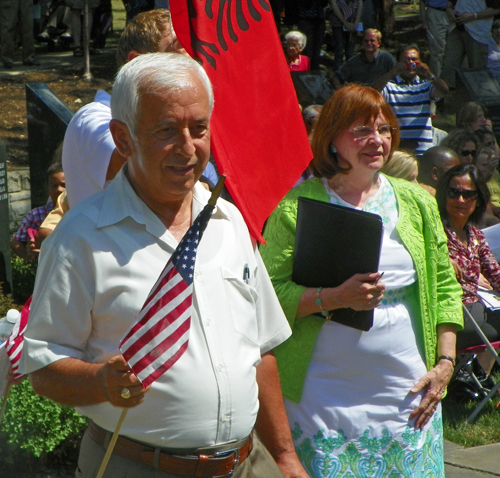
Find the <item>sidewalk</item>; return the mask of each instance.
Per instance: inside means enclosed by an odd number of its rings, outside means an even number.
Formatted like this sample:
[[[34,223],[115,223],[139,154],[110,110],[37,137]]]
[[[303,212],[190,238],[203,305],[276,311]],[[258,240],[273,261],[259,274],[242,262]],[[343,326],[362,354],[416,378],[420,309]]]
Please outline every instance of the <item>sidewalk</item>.
[[[83,57],[73,57],[73,50],[64,51],[57,49],[54,51],[47,51],[46,46],[36,44],[36,60],[41,64],[37,66],[24,66],[20,60],[20,53],[16,51],[16,56],[12,69],[5,69],[0,61],[0,76],[7,77],[12,77],[20,75],[29,71],[33,72],[40,71],[56,71],[71,66],[80,66],[83,73],[84,68],[84,61]],[[103,60],[109,62],[111,68],[115,68],[116,40],[112,35],[108,40],[106,48],[100,50],[100,54],[95,56],[90,56],[90,69],[92,74],[93,64],[99,59],[101,64]]]
[[[451,442],[445,441],[444,448],[446,478],[487,478],[500,477],[500,443],[469,448],[464,448]]]

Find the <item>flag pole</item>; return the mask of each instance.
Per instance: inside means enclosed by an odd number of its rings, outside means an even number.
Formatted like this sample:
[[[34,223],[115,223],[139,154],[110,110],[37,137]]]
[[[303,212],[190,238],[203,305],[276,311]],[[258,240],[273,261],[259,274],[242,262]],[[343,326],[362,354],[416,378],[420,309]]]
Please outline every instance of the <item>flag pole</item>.
[[[106,469],[108,463],[116,442],[118,438],[120,430],[128,411],[128,408],[124,408],[121,414],[116,427],[109,444],[97,475],[96,478],[102,478]]]
[[[83,80],[90,82],[92,79],[92,75],[90,69],[90,53],[89,49],[90,37],[88,29],[90,24],[89,17],[90,14],[89,9],[88,0],[84,0],[84,10],[83,33],[84,61],[84,69]]]
[[[0,411],[0,424],[1,422],[6,408],[7,400],[9,396],[12,385],[12,384],[9,383],[6,390],[3,400],[2,405]]]
[[[209,205],[213,207],[216,205],[217,200],[219,197],[222,191],[226,177],[226,175],[222,174],[214,189],[208,202]]]

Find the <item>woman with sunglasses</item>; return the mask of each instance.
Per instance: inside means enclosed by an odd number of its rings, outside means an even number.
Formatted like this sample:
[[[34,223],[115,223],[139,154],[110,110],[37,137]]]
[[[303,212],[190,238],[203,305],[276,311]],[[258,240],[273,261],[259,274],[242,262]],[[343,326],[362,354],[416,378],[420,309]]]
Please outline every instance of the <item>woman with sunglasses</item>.
[[[440,400],[453,372],[456,329],[462,325],[460,289],[449,261],[445,236],[433,198],[417,184],[386,176],[379,171],[391,158],[399,143],[398,123],[393,111],[378,91],[365,86],[351,84],[337,90],[324,106],[314,130],[312,141],[313,159],[310,166],[314,176],[289,192],[268,220],[264,234],[266,242],[260,250],[279,299],[292,327],[292,337],[275,350],[290,425],[299,457],[312,478],[358,476],[365,465],[374,467],[369,476],[418,478],[426,476],[444,477]],[[298,201],[300,196],[375,213],[381,216],[384,227],[379,270],[356,274],[338,287],[305,287],[292,280]],[[373,326],[367,332],[334,322],[337,309],[374,310]]]
[[[472,163],[477,152],[478,140],[476,136],[472,132],[464,130],[456,130],[452,132],[445,138],[441,141],[440,145],[447,147],[455,151],[461,163]]]
[[[437,189],[436,198],[448,240],[449,255],[459,281],[463,290],[462,301],[490,341],[498,340],[500,336],[500,313],[490,311],[484,307],[477,294],[479,285],[500,291],[500,267],[490,249],[482,232],[474,225],[481,221],[489,201],[490,194],[482,176],[474,165],[462,164],[449,169],[442,177]],[[464,329],[457,334],[457,350],[482,343],[470,322],[466,320]],[[478,360],[487,376],[491,371],[495,359],[488,353],[478,355]]]

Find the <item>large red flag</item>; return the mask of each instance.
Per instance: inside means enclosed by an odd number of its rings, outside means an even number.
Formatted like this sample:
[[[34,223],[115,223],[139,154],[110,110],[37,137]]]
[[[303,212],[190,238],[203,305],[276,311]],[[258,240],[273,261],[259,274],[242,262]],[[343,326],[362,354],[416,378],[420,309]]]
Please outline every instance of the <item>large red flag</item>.
[[[173,25],[180,42],[192,57],[201,60],[214,88],[215,105],[211,123],[213,153],[220,172],[227,175],[226,185],[245,219],[252,235],[262,241],[261,231],[265,221],[281,199],[290,189],[311,160],[312,155],[295,92],[269,4],[266,0],[170,0]]]

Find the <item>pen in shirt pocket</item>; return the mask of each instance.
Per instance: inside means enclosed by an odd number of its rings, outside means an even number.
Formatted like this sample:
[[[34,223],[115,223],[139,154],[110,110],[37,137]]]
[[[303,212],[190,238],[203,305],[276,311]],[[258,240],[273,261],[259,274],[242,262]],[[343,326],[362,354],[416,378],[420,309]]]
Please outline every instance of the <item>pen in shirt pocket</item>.
[[[245,263],[244,268],[243,275],[243,279],[246,284],[250,283],[249,282],[250,275],[250,271],[248,263]]]

